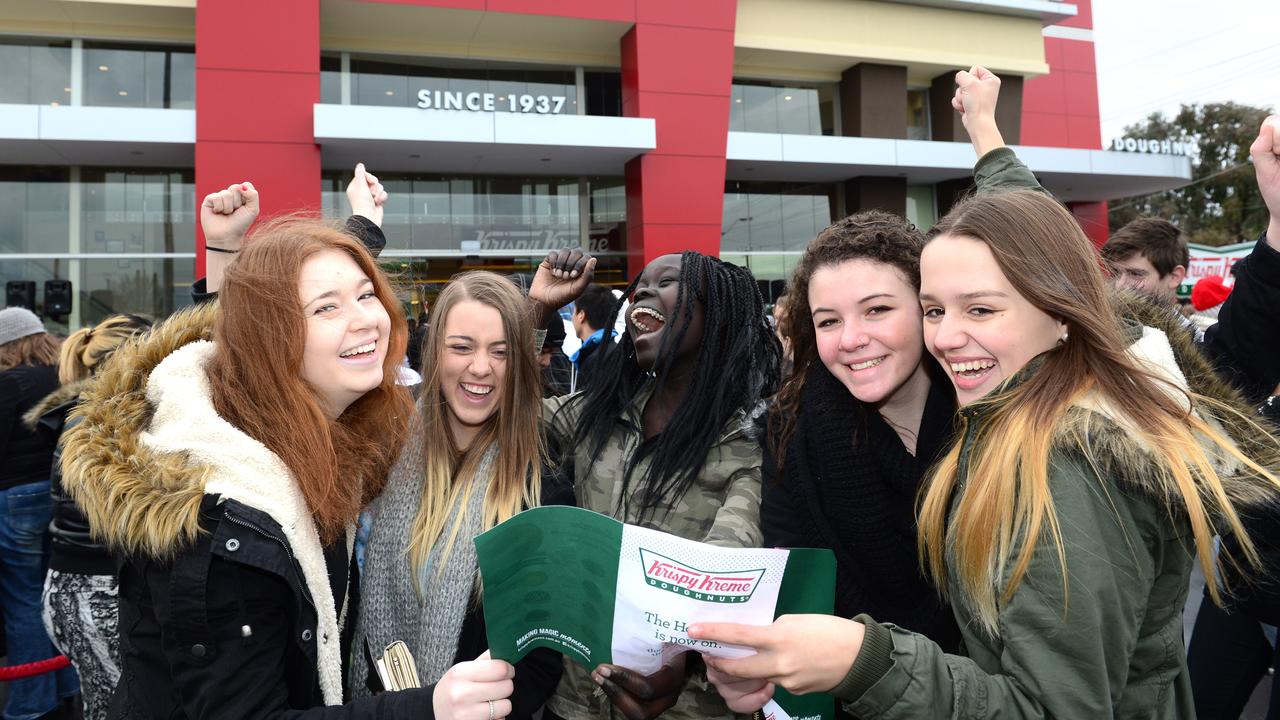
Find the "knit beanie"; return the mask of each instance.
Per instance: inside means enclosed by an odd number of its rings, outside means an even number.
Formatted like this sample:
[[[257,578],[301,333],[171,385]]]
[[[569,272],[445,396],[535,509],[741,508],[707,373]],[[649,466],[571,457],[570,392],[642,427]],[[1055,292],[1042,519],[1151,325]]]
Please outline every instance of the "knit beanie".
[[[1196,311],[1201,312],[1224,303],[1231,291],[1231,287],[1224,285],[1222,276],[1212,275],[1200,279],[1193,287],[1191,295],[1192,304]]]
[[[28,309],[20,307],[11,307],[0,310],[0,345],[4,345],[25,337],[45,332],[45,328],[39,318]]]

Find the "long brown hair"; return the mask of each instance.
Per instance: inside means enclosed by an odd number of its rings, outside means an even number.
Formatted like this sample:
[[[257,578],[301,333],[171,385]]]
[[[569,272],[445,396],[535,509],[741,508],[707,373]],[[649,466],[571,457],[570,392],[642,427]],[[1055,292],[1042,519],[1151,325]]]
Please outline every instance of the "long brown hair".
[[[59,363],[59,382],[64,385],[88,378],[95,373],[120,345],[132,337],[149,329],[153,323],[148,319],[134,314],[116,314],[108,317],[95,326],[84,327],[67,337],[61,347]]]
[[[1066,593],[1066,557],[1050,487],[1048,469],[1051,452],[1066,440],[1095,467],[1103,467],[1087,434],[1090,413],[1079,409],[1090,402],[1102,406],[1146,454],[1142,477],[1127,477],[1189,519],[1200,563],[1207,577],[1214,577],[1213,536],[1220,531],[1235,531],[1248,560],[1256,563],[1257,556],[1243,529],[1236,507],[1280,493],[1280,480],[1243,452],[1212,418],[1223,417],[1234,427],[1251,426],[1261,438],[1266,432],[1229,406],[1181,389],[1140,366],[1130,355],[1094,248],[1065,207],[1038,192],[1018,191],[973,197],[952,210],[931,232],[984,241],[1010,284],[1035,307],[1068,325],[1068,341],[1041,355],[1043,365],[1009,390],[1003,387],[978,403],[989,411],[975,435],[962,491],[957,499],[960,442],[941,460],[923,493],[919,517],[921,557],[940,588],[946,588],[949,571],[986,632],[996,635],[999,604],[1010,599],[1025,576],[1039,542],[1048,540],[1060,563]],[[1209,591],[1217,600],[1218,587],[1210,582]],[[1235,466],[1228,471],[1218,468],[1225,461]],[[970,421],[963,418],[962,438]]]
[[[0,372],[9,370],[20,365],[55,365],[58,361],[60,343],[55,337],[46,332],[39,332],[12,341],[0,346]]]
[[[434,304],[431,323],[422,351],[423,381],[420,400],[426,468],[422,499],[409,536],[410,565],[416,570],[424,566],[433,546],[443,539],[446,543],[439,565],[442,569],[456,541],[463,514],[457,513],[452,528],[445,527],[452,506],[465,507],[475,485],[473,480],[486,451],[496,444],[497,456],[491,483],[483,503],[482,528],[487,530],[524,509],[538,505],[545,446],[541,425],[541,373],[535,354],[533,330],[524,296],[510,280],[488,271],[470,271],[454,276]],[[496,412],[466,450],[457,449],[449,429],[448,406],[440,385],[440,359],[444,351],[447,319],[454,306],[469,299],[497,309],[502,319],[508,358],[500,402]]]
[[[407,391],[396,385],[397,369],[407,344],[407,325],[393,290],[362,244],[323,221],[288,217],[262,225],[228,269],[219,296],[220,310],[213,334],[217,350],[207,370],[217,412],[280,457],[299,485],[324,543],[333,542],[385,485],[387,473],[401,444],[412,409]],[[302,302],[297,290],[302,264],[318,253],[336,250],[348,254],[372,281],[375,294],[391,318],[391,330],[381,384],[357,400],[337,420],[328,419],[315,391],[300,375],[306,335]]]
[[[898,270],[914,288],[919,289],[919,258],[924,239],[921,232],[900,217],[883,211],[871,210],[854,214],[827,227],[809,244],[793,272],[786,296],[788,300],[780,326],[787,334],[793,354],[793,373],[786,378],[773,403],[769,417],[768,441],[779,471],[783,470],[787,447],[795,433],[804,387],[813,363],[819,362],[812,313],[808,295],[811,278],[821,268],[861,259],[877,262]]]

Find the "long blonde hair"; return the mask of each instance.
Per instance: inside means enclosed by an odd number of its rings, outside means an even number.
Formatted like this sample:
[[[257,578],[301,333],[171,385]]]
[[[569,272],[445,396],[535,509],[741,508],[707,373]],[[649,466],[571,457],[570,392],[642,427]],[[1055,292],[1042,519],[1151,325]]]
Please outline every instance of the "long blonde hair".
[[[125,341],[149,329],[152,324],[150,320],[142,316],[130,314],[118,314],[109,316],[95,326],[84,327],[68,336],[61,346],[59,364],[59,382],[64,385],[88,378],[97,371],[103,362]]]
[[[433,546],[443,539],[446,544],[438,567],[442,569],[458,538],[463,513],[457,513],[452,527],[445,528],[452,507],[465,507],[474,490],[476,473],[488,449],[496,443],[497,453],[492,479],[483,502],[482,528],[487,530],[525,509],[538,504],[545,444],[541,426],[541,375],[534,352],[534,336],[525,298],[510,280],[489,271],[470,271],[454,276],[437,300],[422,352],[423,381],[420,401],[425,463],[425,477],[420,505],[409,535],[409,560],[415,572],[424,566]],[[501,315],[507,346],[507,367],[498,409],[466,450],[458,450],[449,431],[448,406],[440,385],[440,361],[445,345],[445,328],[449,314],[458,303],[470,300],[494,307]]]
[[[1068,324],[1069,340],[1041,356],[1043,365],[1010,390],[1003,388],[977,403],[989,408],[974,436],[965,479],[957,476],[961,445],[958,441],[938,464],[923,493],[919,514],[921,557],[939,588],[948,588],[948,574],[953,572],[960,593],[986,631],[996,636],[999,605],[1011,598],[1025,576],[1042,534],[1046,535],[1062,569],[1065,598],[1067,563],[1048,473],[1051,452],[1064,443],[1077,448],[1096,469],[1101,464],[1085,434],[1088,413],[1072,409],[1088,396],[1098,399],[1120,417],[1133,443],[1145,450],[1152,467],[1136,478],[1153,497],[1161,497],[1189,519],[1200,564],[1207,577],[1215,577],[1214,534],[1235,531],[1246,559],[1256,565],[1258,556],[1241,523],[1237,508],[1280,496],[1280,482],[1272,471],[1241,451],[1239,432],[1229,437],[1222,427],[1242,428],[1275,445],[1262,428],[1224,403],[1181,390],[1139,366],[1130,355],[1093,247],[1064,206],[1039,193],[1019,191],[972,198],[954,209],[930,234],[968,237],[985,243],[1013,287],[1038,309]],[[1219,601],[1217,585],[1209,583],[1210,594]],[[965,437],[970,420],[964,419],[960,437]],[[1257,448],[1251,439],[1242,446]]]

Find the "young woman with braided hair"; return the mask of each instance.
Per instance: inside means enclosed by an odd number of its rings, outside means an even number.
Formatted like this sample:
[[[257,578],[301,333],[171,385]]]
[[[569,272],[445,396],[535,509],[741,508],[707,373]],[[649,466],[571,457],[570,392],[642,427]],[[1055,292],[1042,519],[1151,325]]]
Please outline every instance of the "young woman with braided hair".
[[[760,445],[751,432],[753,420],[778,385],[782,349],[769,324],[755,280],[748,270],[693,252],[662,256],[650,262],[622,296],[632,300],[626,316],[626,330],[617,347],[602,358],[591,386],[582,393],[546,401],[549,439],[567,451],[579,506],[628,522],[658,529],[687,538],[725,546],[759,547]],[[602,666],[590,675],[570,662],[555,696],[547,704],[551,715],[568,720],[602,717],[728,718],[732,714],[702,674],[697,661],[686,664],[683,655],[648,679],[616,666]],[[536,282],[530,298],[550,310],[563,303],[562,296],[552,300]],[[623,304],[619,302],[605,327],[611,327]]]

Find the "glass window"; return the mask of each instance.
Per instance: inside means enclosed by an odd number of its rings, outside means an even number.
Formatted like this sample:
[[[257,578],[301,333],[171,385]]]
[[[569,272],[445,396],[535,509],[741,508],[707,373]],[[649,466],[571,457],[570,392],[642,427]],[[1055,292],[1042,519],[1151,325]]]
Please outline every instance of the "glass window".
[[[928,89],[909,89],[907,107],[907,139],[914,140],[932,140],[931,136],[929,93]]]
[[[721,248],[723,253],[765,253],[801,252],[818,233],[832,222],[832,187],[825,185],[778,183],[753,183],[733,181],[727,183],[723,207]]]
[[[926,231],[937,222],[937,215],[935,195],[935,189],[933,185],[909,185],[907,189],[906,206],[906,219],[922,231]]]
[[[495,176],[428,176],[385,174],[380,176],[389,194],[383,227],[389,249],[406,251],[487,252],[510,251],[536,254],[557,248],[582,246],[578,178]],[[625,222],[625,194],[621,179],[588,179],[588,191],[595,187],[599,193],[587,195],[601,208],[591,219],[592,233],[615,239],[622,247],[622,228]],[[343,193],[349,177],[340,173],[325,173],[322,179],[322,209],[328,217],[343,217],[349,210]]]
[[[68,251],[69,233],[69,172],[64,168],[0,166],[0,253],[64,253]]]
[[[71,100],[70,41],[14,40],[0,40],[0,92],[0,103],[55,105],[69,105]]]
[[[330,104],[341,104],[341,60],[340,56],[323,55],[320,63],[321,85],[321,103]]]
[[[117,170],[86,168],[82,170],[82,227],[81,246],[84,252],[101,253],[157,253],[194,252],[196,212],[193,174],[191,170]]]
[[[610,116],[617,117],[623,115],[621,92],[621,73],[614,71],[586,71],[584,75],[584,85],[587,107],[586,114],[598,116]]]
[[[194,54],[192,49],[144,45],[107,45],[86,43],[84,50],[84,105],[102,106],[194,109]]]
[[[806,87],[753,82],[736,82],[731,89],[730,127],[731,131],[820,135],[835,135],[834,110],[836,85],[830,84]]]
[[[74,302],[78,303],[83,325],[96,324],[112,314],[133,313],[162,318],[191,303],[191,285],[193,281],[194,259],[157,258],[153,259],[92,259],[79,261],[81,269],[79,278],[73,278]]]

